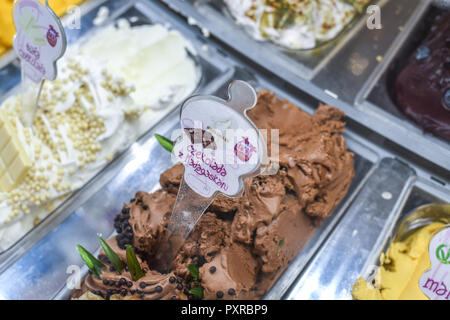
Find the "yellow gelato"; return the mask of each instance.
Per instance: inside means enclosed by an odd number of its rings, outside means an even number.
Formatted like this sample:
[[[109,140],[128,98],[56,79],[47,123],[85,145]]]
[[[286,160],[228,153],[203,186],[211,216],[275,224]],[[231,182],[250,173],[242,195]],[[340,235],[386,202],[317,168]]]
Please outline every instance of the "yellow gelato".
[[[15,0],[0,0],[0,55],[8,49],[12,47],[12,43],[15,31],[12,14],[12,7]],[[50,0],[49,3],[50,7],[54,10],[56,14],[60,16],[64,14],[70,6],[80,4],[84,0]],[[45,4],[45,0],[38,0],[42,3]]]
[[[390,246],[386,254],[381,257],[381,265],[377,272],[373,285],[362,278],[359,278],[354,285],[352,291],[353,298],[359,300],[429,300],[421,291],[418,284],[420,278],[425,271],[431,268],[428,250],[431,239],[436,230],[443,226],[443,223],[436,222],[420,229],[403,241],[399,242],[393,242]]]

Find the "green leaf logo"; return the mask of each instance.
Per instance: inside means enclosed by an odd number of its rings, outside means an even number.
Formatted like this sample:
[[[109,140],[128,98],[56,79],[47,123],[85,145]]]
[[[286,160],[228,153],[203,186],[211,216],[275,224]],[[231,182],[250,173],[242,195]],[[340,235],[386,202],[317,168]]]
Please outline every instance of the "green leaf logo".
[[[450,264],[450,247],[449,249],[447,245],[440,245],[436,250],[436,256],[439,261],[444,264]]]

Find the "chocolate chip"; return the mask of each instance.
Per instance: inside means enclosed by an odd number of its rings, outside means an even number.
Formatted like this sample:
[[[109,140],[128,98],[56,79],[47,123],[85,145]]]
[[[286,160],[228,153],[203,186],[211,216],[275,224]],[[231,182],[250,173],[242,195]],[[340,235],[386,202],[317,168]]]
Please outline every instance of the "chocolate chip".
[[[215,266],[211,266],[209,270],[211,274],[212,274],[216,272],[216,267]]]
[[[158,285],[155,289],[155,292],[159,293],[162,292],[163,288],[162,287]]]
[[[430,55],[430,49],[426,46],[423,45],[419,47],[416,52],[416,57],[415,55],[416,60],[422,60],[427,59]]]
[[[232,296],[235,295],[236,292],[235,291],[233,288],[231,288],[228,290],[228,294]]]
[[[175,284],[176,278],[174,277],[170,277],[169,280],[169,282],[173,284],[174,282]]]
[[[219,298],[223,298],[224,294],[222,291],[217,291],[217,292],[216,294],[217,298],[221,299]]]

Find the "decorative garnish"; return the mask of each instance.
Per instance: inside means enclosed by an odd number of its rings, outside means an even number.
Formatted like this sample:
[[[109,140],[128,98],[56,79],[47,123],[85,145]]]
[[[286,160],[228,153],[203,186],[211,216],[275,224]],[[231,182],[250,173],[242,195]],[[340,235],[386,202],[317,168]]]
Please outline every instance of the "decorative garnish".
[[[76,245],[81,257],[84,261],[90,270],[99,280],[102,273],[102,269],[106,266],[93,256],[93,255],[80,245]]]
[[[104,240],[102,237],[99,237],[99,240],[102,247],[110,262],[119,273],[120,274],[121,274],[124,268],[124,264],[118,256]]]
[[[200,287],[191,288],[193,289],[189,290],[189,293],[198,297],[201,299],[203,299],[204,294],[204,290],[203,287],[199,286]]]
[[[126,248],[126,255],[128,268],[131,275],[134,281],[138,280],[144,276],[144,274],[138,261],[133,249],[131,245],[127,245]]]
[[[191,276],[192,276],[193,280],[198,281],[199,279],[199,268],[195,265],[193,264],[189,264],[187,267],[189,271]]]
[[[173,141],[170,140],[166,138],[165,137],[158,134],[155,134],[155,136],[157,140],[161,145],[161,146],[167,150],[167,151],[172,152],[174,145]]]

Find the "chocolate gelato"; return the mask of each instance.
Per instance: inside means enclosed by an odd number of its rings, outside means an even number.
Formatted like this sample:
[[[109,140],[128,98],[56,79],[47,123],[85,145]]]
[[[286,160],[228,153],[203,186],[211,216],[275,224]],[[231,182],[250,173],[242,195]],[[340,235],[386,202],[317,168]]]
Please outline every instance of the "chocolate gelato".
[[[123,260],[125,245],[131,244],[139,257],[146,276],[137,281],[132,281],[127,271],[121,275],[108,269],[102,273],[101,280],[90,274],[83,282],[82,289],[73,292],[72,297],[76,298],[89,291],[105,299],[120,294],[125,297],[135,296],[144,299],[193,299],[190,289],[199,286],[203,287],[203,298],[208,299],[257,299],[263,296],[291,261],[302,249],[312,236],[317,226],[330,214],[346,194],[354,175],[353,154],[347,150],[344,138],[340,135],[344,130],[343,113],[333,107],[321,105],[312,117],[288,101],[277,98],[273,92],[259,91],[257,106],[248,113],[257,126],[263,129],[279,129],[280,139],[280,171],[273,176],[260,176],[246,180],[246,191],[241,198],[233,200],[220,195],[209,208],[187,239],[176,256],[170,274],[161,274],[152,268],[153,256],[161,245],[180,183],[183,167],[179,164],[164,172],[159,179],[162,189],[150,194],[140,191],[116,218],[115,225],[118,235],[108,242]],[[198,279],[190,272],[189,265],[198,267]],[[103,258],[104,263],[109,267],[108,260]]]
[[[395,84],[397,102],[402,111],[420,125],[426,131],[450,140],[450,11],[447,11],[436,18],[430,33],[424,41],[411,56],[408,63],[399,75]]]

